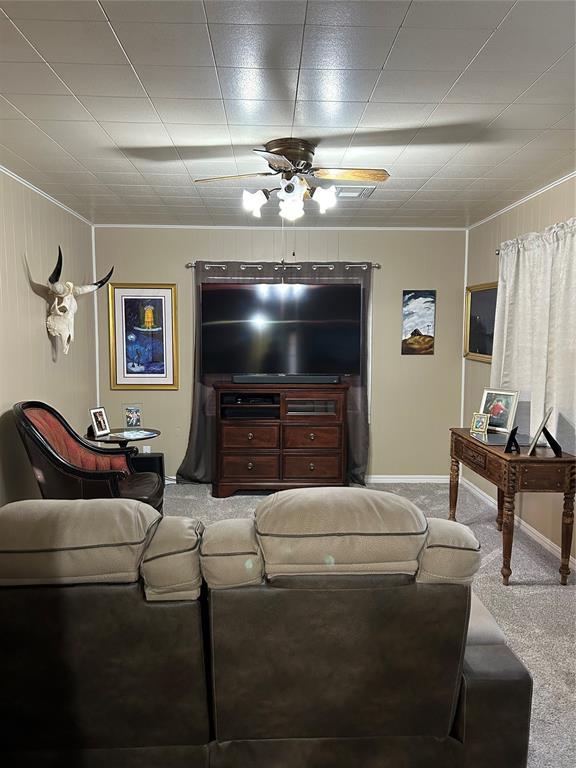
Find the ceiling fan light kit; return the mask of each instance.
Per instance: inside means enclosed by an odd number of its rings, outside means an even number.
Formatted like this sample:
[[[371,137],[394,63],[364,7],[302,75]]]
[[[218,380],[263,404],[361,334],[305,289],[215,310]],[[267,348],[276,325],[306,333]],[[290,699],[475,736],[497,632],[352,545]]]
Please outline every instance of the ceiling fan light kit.
[[[253,149],[255,153],[269,164],[270,171],[265,173],[242,174],[232,176],[197,179],[198,183],[245,177],[280,176],[280,186],[270,190],[264,189],[251,193],[247,190],[243,190],[243,208],[257,218],[261,218],[261,210],[270,197],[271,192],[276,192],[280,202],[279,215],[285,220],[294,221],[304,216],[304,198],[311,198],[318,204],[320,214],[325,214],[327,210],[334,207],[337,201],[336,186],[325,187],[318,183],[330,180],[368,181],[383,182],[389,178],[388,172],[383,169],[322,168],[313,166],[315,144],[303,139],[293,138],[282,138],[267,142],[264,149]]]

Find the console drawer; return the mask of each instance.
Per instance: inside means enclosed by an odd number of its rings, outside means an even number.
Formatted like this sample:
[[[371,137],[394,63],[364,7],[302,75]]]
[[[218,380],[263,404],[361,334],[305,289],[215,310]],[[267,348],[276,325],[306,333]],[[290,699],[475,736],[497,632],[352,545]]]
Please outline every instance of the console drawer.
[[[235,425],[223,424],[221,427],[221,448],[273,449],[278,448],[279,444],[279,425],[277,424],[266,426]]]
[[[341,436],[340,427],[336,425],[332,426],[288,426],[284,427],[283,448],[305,448],[336,449],[340,447]]]
[[[341,458],[340,454],[328,455],[316,455],[312,454],[306,455],[300,454],[298,455],[285,455],[283,461],[283,475],[284,479],[305,480],[315,480],[319,478],[326,479],[339,479],[341,475]]]
[[[242,479],[249,480],[253,478],[279,479],[279,456],[275,455],[257,455],[248,454],[223,454],[221,459],[222,479]]]

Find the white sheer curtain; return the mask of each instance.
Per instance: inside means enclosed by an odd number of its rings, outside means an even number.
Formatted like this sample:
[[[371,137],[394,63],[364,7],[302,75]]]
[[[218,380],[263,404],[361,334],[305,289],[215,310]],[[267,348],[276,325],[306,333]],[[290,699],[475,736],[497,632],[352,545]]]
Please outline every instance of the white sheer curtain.
[[[521,400],[530,400],[530,427],[533,434],[548,407],[554,408],[548,427],[566,451],[574,452],[576,415],[576,217],[564,223],[557,224],[540,233],[532,233],[501,244],[491,381],[491,386],[519,390]]]

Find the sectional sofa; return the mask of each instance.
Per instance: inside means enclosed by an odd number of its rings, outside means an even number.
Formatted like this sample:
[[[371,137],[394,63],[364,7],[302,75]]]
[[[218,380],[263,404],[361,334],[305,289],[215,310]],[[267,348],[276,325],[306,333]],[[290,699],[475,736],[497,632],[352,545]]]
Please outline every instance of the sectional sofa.
[[[398,496],[366,489],[315,489],[282,492],[265,498],[252,519],[226,520],[206,527],[190,518],[165,517],[148,505],[130,500],[22,501],[0,508],[0,744],[10,767],[155,768],[405,768],[524,768],[527,758],[531,695],[531,676],[509,648],[493,618],[471,592],[471,582],[480,562],[480,546],[469,529],[455,522],[427,518],[416,506]]]

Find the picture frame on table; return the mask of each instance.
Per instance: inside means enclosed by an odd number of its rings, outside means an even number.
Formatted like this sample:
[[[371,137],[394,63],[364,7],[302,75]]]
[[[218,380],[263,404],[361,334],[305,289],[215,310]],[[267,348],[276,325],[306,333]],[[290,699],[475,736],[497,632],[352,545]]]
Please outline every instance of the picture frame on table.
[[[90,413],[93,431],[95,438],[102,437],[110,434],[110,428],[109,423],[105,409],[102,407],[98,407],[90,409]]]
[[[488,425],[488,431],[507,433],[511,431],[513,427],[518,403],[519,395],[518,391],[504,390],[500,390],[492,388],[485,388],[484,390],[479,412],[483,414],[487,414],[489,418]]]
[[[470,430],[472,432],[481,433],[485,434],[487,432],[489,424],[489,415],[485,413],[480,413],[474,412],[472,420]]]
[[[177,289],[175,284],[123,283],[109,284],[109,336],[110,358],[110,387],[114,390],[178,390],[179,384],[177,306]]]
[[[464,332],[464,357],[470,360],[488,363],[492,361],[495,316],[498,282],[494,282],[467,286],[466,291],[465,325]]]

